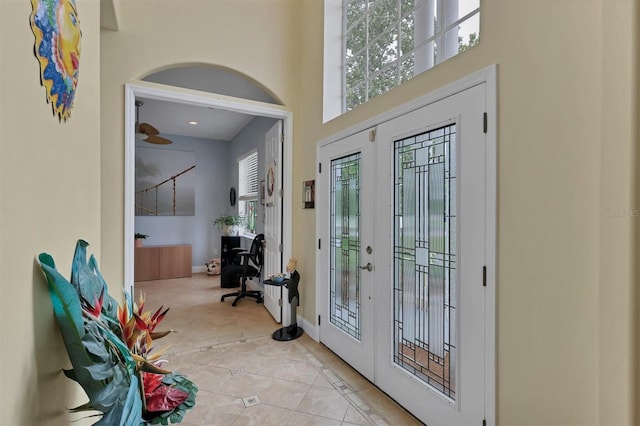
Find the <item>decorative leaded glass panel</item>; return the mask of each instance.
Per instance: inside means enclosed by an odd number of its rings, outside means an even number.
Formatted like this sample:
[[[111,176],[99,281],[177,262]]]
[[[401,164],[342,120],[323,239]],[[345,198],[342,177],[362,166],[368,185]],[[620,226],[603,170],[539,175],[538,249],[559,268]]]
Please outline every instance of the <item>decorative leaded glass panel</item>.
[[[330,204],[330,301],[330,322],[356,339],[360,340],[360,271],[359,267],[360,245],[359,229],[360,225],[360,153],[352,155],[331,161]]]
[[[456,354],[456,181],[456,126],[453,124],[395,142],[394,155],[395,168],[394,181],[394,362],[450,399],[455,400]]]

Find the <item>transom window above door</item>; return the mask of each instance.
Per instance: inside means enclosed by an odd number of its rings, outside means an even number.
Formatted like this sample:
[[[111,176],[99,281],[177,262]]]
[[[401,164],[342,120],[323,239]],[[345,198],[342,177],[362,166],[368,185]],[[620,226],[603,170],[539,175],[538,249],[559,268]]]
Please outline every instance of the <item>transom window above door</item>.
[[[326,0],[325,5],[325,84],[324,103],[336,102],[339,96],[330,89],[340,83],[340,109],[325,104],[325,121],[349,110],[401,84],[415,76],[478,44],[480,39],[480,0]],[[327,73],[334,73],[340,68],[340,78]],[[335,51],[341,51],[339,63]]]

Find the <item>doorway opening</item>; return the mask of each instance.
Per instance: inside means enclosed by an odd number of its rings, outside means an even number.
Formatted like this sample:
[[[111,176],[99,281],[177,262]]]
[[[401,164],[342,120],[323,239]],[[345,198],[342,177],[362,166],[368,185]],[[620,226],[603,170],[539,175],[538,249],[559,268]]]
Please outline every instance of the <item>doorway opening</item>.
[[[145,81],[138,81],[125,85],[125,166],[124,259],[124,288],[132,297],[134,293],[134,241],[132,237],[135,231],[135,164],[136,144],[135,133],[136,111],[136,99],[142,98],[176,104],[202,107],[227,112],[232,112],[281,120],[283,129],[282,156],[283,171],[282,178],[282,232],[281,239],[283,260],[291,257],[292,177],[292,114],[283,107],[275,104],[241,98]],[[285,308],[282,321],[287,324],[289,319]],[[283,298],[288,297],[284,293]]]

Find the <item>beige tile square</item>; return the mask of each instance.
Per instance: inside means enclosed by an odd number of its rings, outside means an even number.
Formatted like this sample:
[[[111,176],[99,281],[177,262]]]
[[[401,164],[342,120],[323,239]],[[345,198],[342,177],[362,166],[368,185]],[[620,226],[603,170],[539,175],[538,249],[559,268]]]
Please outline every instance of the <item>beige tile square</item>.
[[[333,388],[333,387],[322,374],[319,374],[316,379],[313,383],[314,386],[319,387],[329,388]]]
[[[175,370],[189,378],[194,382],[200,391],[208,391],[215,392],[220,388],[221,384],[228,380],[231,376],[231,372],[227,369],[220,368],[203,365],[192,364],[188,366],[188,364],[183,367]]]
[[[312,386],[309,390],[298,407],[297,411],[320,416],[323,416],[338,420],[342,420],[350,404],[337,390]]]
[[[353,406],[349,406],[343,420],[351,424],[358,425],[366,425],[371,424],[367,418],[363,415]]]
[[[326,361],[325,366],[330,369],[351,388],[356,391],[361,391],[361,390],[374,388],[374,385],[365,378],[352,367],[339,358],[335,358],[333,361],[327,362]]]
[[[325,417],[302,413],[298,412],[294,412],[291,417],[289,421],[288,425],[303,426],[341,426],[342,422],[338,420]]]
[[[212,393],[204,391],[199,391],[196,400],[196,406],[192,409],[188,411],[183,420],[182,424],[189,425],[215,425],[232,424],[235,420],[244,410],[244,406],[241,399]]]
[[[279,342],[272,339],[271,334],[282,325],[275,322],[263,306],[252,299],[243,300],[234,308],[230,300],[220,303],[220,296],[236,289],[220,289],[218,277],[210,277],[205,274],[194,274],[193,278],[136,283],[136,293],[141,290],[145,292],[147,309],[154,310],[163,305],[171,308],[158,330],[174,329],[179,331],[153,343],[156,350],[172,344],[164,357],[170,361],[165,367],[183,373],[199,387],[195,407],[187,412],[182,424],[187,425],[349,425],[378,424],[406,425],[420,424],[404,410],[381,393],[371,384],[324,346],[314,341],[306,334],[291,342]],[[245,408],[242,398],[258,396],[259,404]],[[355,407],[359,406],[371,408],[370,419]]]
[[[319,374],[318,370],[305,360],[295,360],[284,358],[280,358],[269,356],[255,357],[252,362],[245,366],[245,371],[252,373],[275,377],[307,384],[312,384]]]
[[[263,404],[259,404],[245,409],[232,423],[234,426],[257,425],[263,426],[268,425],[287,425],[293,412],[288,410]]]
[[[276,379],[274,378],[269,386],[261,391],[260,390],[259,397],[263,403],[288,409],[295,410],[300,404],[310,387],[310,385],[302,383]]]
[[[409,426],[416,425],[423,425],[417,419],[403,409],[394,401],[375,387],[358,392],[362,400],[366,401],[376,411],[385,418],[390,425],[405,425]]]
[[[269,377],[243,373],[233,374],[225,381],[221,384],[216,392],[240,398],[246,398],[254,395],[258,395],[263,391],[271,386],[274,379]]]

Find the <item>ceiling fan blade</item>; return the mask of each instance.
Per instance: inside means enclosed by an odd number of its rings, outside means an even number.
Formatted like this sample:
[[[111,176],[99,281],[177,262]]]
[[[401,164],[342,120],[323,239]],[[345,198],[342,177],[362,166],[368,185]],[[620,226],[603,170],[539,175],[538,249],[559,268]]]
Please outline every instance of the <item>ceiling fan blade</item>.
[[[162,144],[160,145],[168,144],[172,144],[172,141],[168,139],[155,135],[150,135],[145,139],[143,139],[143,141],[154,144]]]
[[[138,129],[140,133],[150,136],[154,136],[159,134],[160,132],[154,127],[148,123],[139,123]]]

